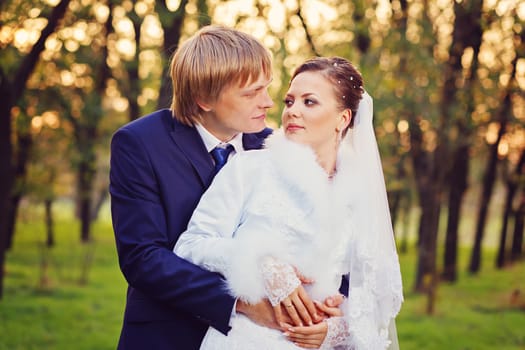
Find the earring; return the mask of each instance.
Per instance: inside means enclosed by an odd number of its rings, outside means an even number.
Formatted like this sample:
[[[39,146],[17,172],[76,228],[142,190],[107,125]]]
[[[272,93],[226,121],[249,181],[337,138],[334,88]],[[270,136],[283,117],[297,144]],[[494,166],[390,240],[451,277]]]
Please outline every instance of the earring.
[[[342,139],[342,133],[340,128],[336,128],[336,144],[339,145]]]

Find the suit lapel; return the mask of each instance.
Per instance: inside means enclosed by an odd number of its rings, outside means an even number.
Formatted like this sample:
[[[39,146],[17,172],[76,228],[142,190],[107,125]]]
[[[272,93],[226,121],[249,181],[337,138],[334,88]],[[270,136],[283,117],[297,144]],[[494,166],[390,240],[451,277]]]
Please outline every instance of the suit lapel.
[[[214,176],[214,166],[212,161],[199,134],[195,128],[184,125],[175,120],[172,116],[170,110],[165,110],[168,112],[163,115],[164,122],[168,124],[171,130],[170,134],[173,140],[177,145],[196,171],[204,187],[207,188],[210,184]],[[260,132],[253,134],[243,134],[243,146],[245,150],[260,149],[266,137],[273,132],[271,129],[267,128]]]
[[[207,188],[213,178],[213,163],[200,136],[195,128],[180,124],[170,115],[170,122],[173,127],[170,133],[173,140],[191,164],[198,175],[204,187]]]
[[[264,130],[258,133],[248,134],[243,134],[243,146],[245,150],[249,150],[258,149],[262,148],[264,142],[266,138],[267,137],[271,134],[273,130],[268,128],[265,128]]]

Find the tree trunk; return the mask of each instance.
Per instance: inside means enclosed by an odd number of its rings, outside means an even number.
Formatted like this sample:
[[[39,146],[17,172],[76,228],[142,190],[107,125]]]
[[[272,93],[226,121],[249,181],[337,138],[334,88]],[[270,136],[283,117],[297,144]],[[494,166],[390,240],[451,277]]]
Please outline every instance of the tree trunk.
[[[77,135],[77,142],[79,146],[80,159],[77,170],[77,195],[78,215],[81,225],[81,242],[85,243],[91,240],[90,230],[92,219],[92,200],[95,176],[96,174],[96,155],[94,150],[95,144],[97,138],[96,133],[96,128],[85,126]],[[99,100],[96,97],[94,101]]]
[[[428,190],[419,193],[426,195],[421,199],[421,207],[422,213],[419,226],[418,259],[418,264],[416,272],[416,279],[414,289],[417,292],[433,293],[432,287],[436,285],[436,261],[437,239],[440,205],[439,191],[434,186],[430,185]]]
[[[505,266],[505,261],[506,245],[508,226],[508,222],[512,212],[512,204],[516,191],[516,185],[508,183],[507,188],[505,199],[505,203],[502,215],[502,224],[498,249],[498,253],[496,258],[495,265],[497,269],[501,269]]]
[[[97,198],[91,210],[91,221],[95,221],[98,217],[101,208],[104,203],[108,197],[109,196],[109,192],[107,188],[106,187],[102,189],[101,189]]]
[[[55,242],[54,229],[54,223],[52,210],[53,200],[50,198],[46,198],[44,202],[45,210],[45,216],[46,238],[46,247],[50,248],[54,246]]]
[[[8,207],[8,216],[7,249],[11,249],[15,230],[16,232],[16,222],[19,204],[24,194],[24,190],[26,181],[27,167],[33,143],[32,136],[28,130],[22,131],[17,129],[17,147],[14,175],[15,187],[11,197],[11,203]],[[29,121],[27,121],[28,124],[23,127],[29,129]]]
[[[139,65],[141,30],[141,26],[143,22],[142,18],[138,16],[134,10],[127,14],[133,24],[135,35],[135,54],[133,58],[130,62],[126,62],[125,66],[126,68],[128,79],[124,84],[121,84],[121,89],[125,94],[129,104],[128,115],[129,122],[139,118],[141,115],[140,107],[138,103],[138,98],[141,92],[140,82],[138,70]]]
[[[514,228],[512,244],[511,253],[511,261],[516,261],[522,258],[523,253],[522,249],[523,245],[524,232],[525,224],[525,189],[522,188],[520,202],[517,210],[515,211]]]
[[[396,173],[395,177],[399,182],[403,184],[402,187],[398,188],[394,191],[388,193],[389,201],[390,213],[393,226],[396,227],[400,217],[403,210],[410,207],[410,199],[409,201],[410,194],[410,190],[407,185],[406,185],[408,181],[407,176],[405,169],[406,158],[406,154],[400,156],[396,166]],[[391,153],[396,154],[399,150],[393,148]],[[408,211],[404,214],[408,216]],[[399,138],[399,133],[397,133],[397,134]]]
[[[500,269],[504,267],[506,258],[505,257],[506,251],[507,253],[506,243],[508,228],[508,221],[512,214],[512,209],[515,196],[518,190],[519,181],[522,176],[522,171],[525,164],[525,148],[521,154],[520,158],[513,172],[509,176],[507,183],[507,189],[504,209],[502,217],[502,226],[500,235],[500,239],[497,258],[496,259],[496,267]]]
[[[457,278],[457,261],[458,239],[458,230],[460,219],[462,202],[464,194],[467,188],[467,184],[469,160],[469,145],[464,145],[457,149],[454,155],[453,166],[453,171],[449,178],[450,184],[448,204],[448,219],[445,242],[444,263],[442,278],[447,281],[454,282]]]
[[[511,94],[517,84],[516,78],[517,64],[520,59],[522,59],[525,52],[525,30],[521,30],[520,32],[515,34],[515,38],[514,42],[516,45],[515,50],[516,54],[512,62],[512,70],[508,84],[504,91],[501,106],[496,119],[499,124],[499,129],[496,141],[489,149],[489,158],[487,162],[483,184],[483,189],[476,229],[475,242],[470,261],[469,272],[476,273],[479,271],[481,262],[481,243],[483,236],[488,209],[492,195],[494,184],[496,177],[496,173],[498,150],[501,140],[506,131],[507,125],[512,114],[512,109]],[[502,241],[506,238],[502,236]]]
[[[414,287],[414,291],[432,293],[431,286],[434,286],[436,267],[436,248],[440,206],[439,205],[440,201],[438,189],[434,176],[435,173],[430,170],[433,164],[433,161],[428,153],[423,150],[423,135],[416,118],[411,116],[410,125],[411,153],[416,182],[421,213],[418,232],[418,263],[417,267]]]
[[[21,96],[25,88],[26,83],[33,71],[45,46],[45,41],[57,28],[60,20],[64,15],[71,0],[62,0],[53,10],[48,19],[47,24],[42,31],[39,38],[34,45],[31,50],[24,58],[12,78],[8,77],[1,67],[0,70],[0,111],[0,299],[2,299],[5,262],[5,254],[7,247],[8,228],[7,223],[8,222],[7,211],[14,181],[13,156],[11,117],[11,109]]]
[[[180,38],[186,11],[184,10],[189,0],[181,0],[179,7],[176,11],[172,13],[167,9],[164,1],[155,1],[157,13],[166,15],[169,12],[171,21],[169,22],[160,20],[164,33],[164,55],[167,63],[177,48]],[[161,84],[157,106],[158,109],[165,108],[170,108],[172,100],[171,78],[169,75],[169,64],[164,64]],[[162,18],[166,18],[168,16],[159,16]]]
[[[2,299],[3,293],[3,286],[5,267],[5,254],[7,249],[8,237],[8,210],[10,203],[11,192],[14,179],[14,170],[12,164],[12,153],[13,155],[11,136],[11,119],[10,115],[11,103],[11,92],[10,87],[7,81],[7,77],[3,73],[2,68],[0,68],[0,96],[2,96],[0,104],[0,300]]]
[[[488,214],[488,210],[492,196],[494,185],[496,178],[496,174],[498,158],[498,147],[503,136],[506,130],[507,122],[507,114],[510,110],[510,94],[507,94],[504,101],[502,116],[500,119],[500,128],[496,142],[490,146],[489,157],[485,169],[485,174],[483,180],[482,195],[480,199],[480,204],[478,212],[475,235],[475,240],[471,256],[469,267],[469,272],[473,274],[479,272],[481,264],[481,259],[482,255],[481,248],[484,232]]]
[[[134,90],[132,91],[128,97],[129,108],[128,112],[128,116],[129,122],[139,118],[141,116],[141,112],[140,107],[138,103],[138,97],[140,93],[140,81],[138,75],[138,67],[131,68],[133,69],[128,69],[128,73],[130,88]],[[137,60],[137,65],[139,63]]]
[[[399,218],[400,206],[401,208],[402,195],[401,190],[396,190],[396,191],[389,193],[388,194],[388,204],[389,202],[391,220],[394,227],[395,228],[397,222]],[[395,234],[395,230],[394,229],[394,234]]]
[[[81,242],[84,243],[91,241],[91,233],[92,213],[91,215],[93,197],[93,193],[96,171],[96,152],[95,148],[98,137],[98,128],[104,112],[102,104],[102,97],[104,96],[108,80],[111,76],[111,70],[107,63],[108,59],[108,37],[113,32],[112,19],[113,2],[109,2],[109,15],[104,25],[105,33],[105,42],[101,49],[101,58],[96,68],[95,83],[95,89],[84,101],[84,120],[80,123],[74,121],[76,140],[80,158],[77,171],[78,204],[79,218],[81,222]]]
[[[433,312],[433,303],[438,283],[436,267],[437,241],[442,196],[447,185],[447,176],[450,172],[448,160],[454,155],[453,145],[448,132],[460,116],[457,115],[457,107],[461,105],[458,94],[460,90],[458,83],[463,75],[463,68],[461,60],[466,47],[470,46],[473,34],[480,35],[475,32],[481,15],[482,0],[478,0],[467,3],[454,2],[455,19],[451,45],[449,49],[449,59],[445,66],[444,77],[444,83],[441,91],[440,116],[438,123],[434,130],[437,134],[436,147],[433,152],[427,154],[422,146],[422,137],[418,136],[417,140],[411,136],[411,142],[415,140],[416,150],[413,156],[421,159],[415,162],[415,169],[418,180],[418,189],[423,213],[420,224],[420,230],[419,259],[415,287],[415,291],[424,291],[428,293],[428,301],[427,312]]]
[[[525,188],[522,176],[524,172],[523,163],[518,172],[521,176],[518,180],[519,187],[521,187],[521,195],[519,204],[514,216],[514,228],[511,251],[510,257],[512,261],[518,260],[522,255],[524,228],[525,204]],[[515,60],[524,58],[525,54],[525,29],[521,27],[521,31],[515,33],[516,55],[517,53]],[[522,163],[525,156],[525,149],[522,149],[519,163]]]
[[[401,76],[408,76],[408,55],[409,45],[406,39],[406,34],[408,18],[408,4],[407,0],[399,0],[399,8],[400,12],[396,15],[392,17],[393,21],[393,25],[400,34],[402,38],[399,43],[400,48],[400,53],[399,72]],[[400,252],[405,254],[408,250],[408,231],[410,215],[411,203],[410,189],[408,188],[405,193],[400,195],[400,197],[406,197],[406,201],[403,207],[404,213],[402,225],[403,229],[403,236],[401,237]],[[397,171],[397,175],[399,179],[406,179],[405,162],[405,156],[402,156],[398,164]],[[403,201],[400,199],[399,201],[395,200],[392,207],[392,220],[393,224],[397,224],[397,219],[399,207]],[[417,123],[414,122],[415,114],[410,111],[407,115],[411,121],[412,119],[411,125],[415,128]],[[363,41],[360,46],[368,46]],[[413,158],[414,165],[416,162]],[[397,149],[394,153],[398,153]]]
[[[498,159],[498,151],[499,145],[506,130],[509,119],[512,112],[511,97],[511,90],[512,82],[515,77],[517,59],[517,55],[513,63],[513,71],[508,85],[504,93],[504,97],[502,100],[502,105],[497,118],[500,127],[498,133],[496,141],[489,147],[489,156],[486,164],[482,187],[482,195],[480,199],[480,204],[478,212],[475,235],[475,240],[471,256],[469,267],[469,272],[474,274],[480,271],[482,251],[481,249],[484,232],[488,214],[488,210],[492,196],[495,180],[496,182],[496,174]]]
[[[370,34],[369,33],[370,23],[366,21],[366,13],[369,8],[369,1],[359,0],[357,1],[353,1],[354,6],[354,10],[352,13],[353,20],[356,25],[355,28],[354,33],[356,36],[355,41],[357,47],[361,53],[365,53],[369,50],[371,42]]]
[[[435,157],[440,157],[440,153],[432,153],[425,150],[423,132],[420,126],[420,117],[409,107],[404,113],[409,122],[410,154],[415,176],[421,214],[419,219],[418,238],[418,258],[414,288],[415,292],[424,292],[428,294],[427,312],[433,312],[435,287],[437,287],[436,268],[436,256],[437,238],[441,198],[441,186],[439,182],[440,174],[434,167],[436,163]],[[393,17],[396,25],[403,39],[400,43],[401,52],[408,52],[409,44],[406,40],[409,5],[406,0],[401,0],[400,5],[400,11],[398,15]],[[409,74],[409,61],[407,55],[401,54],[399,67],[401,74]],[[369,43],[362,38],[357,45],[365,51]],[[437,170],[444,168],[440,166]]]
[[[410,211],[412,207],[411,198],[407,196],[407,199],[403,209],[404,215],[403,214],[403,219],[401,223],[402,227],[402,233],[403,233],[401,237],[398,237],[398,242],[400,239],[399,249],[399,253],[404,254],[408,252],[408,239],[410,223]]]
[[[471,121],[476,105],[475,94],[479,61],[478,57],[481,45],[483,32],[481,24],[481,13],[482,1],[472,2],[469,9],[455,4],[456,17],[456,25],[461,27],[456,36],[456,42],[462,49],[454,52],[458,55],[455,59],[459,59],[459,54],[464,52],[465,48],[471,47],[473,51],[472,61],[465,75],[464,88],[457,91],[456,100],[456,106],[466,105],[464,112],[460,109],[456,112],[454,124],[458,134],[453,152],[453,165],[448,175],[449,181],[448,218],[445,242],[444,265],[442,276],[444,280],[452,282],[457,279],[457,265],[458,233],[461,215],[461,210],[465,193],[468,187],[470,141],[473,130]]]
[[[18,212],[19,204],[22,198],[21,192],[16,194],[12,195],[10,199],[9,204],[7,208],[7,227],[6,250],[10,250],[12,247],[14,239],[14,233],[16,229],[16,221]]]
[[[91,198],[87,197],[88,198],[80,198],[80,211],[81,233],[81,241],[84,243],[91,241],[91,234],[90,230],[91,226],[91,215],[90,211],[91,203]]]

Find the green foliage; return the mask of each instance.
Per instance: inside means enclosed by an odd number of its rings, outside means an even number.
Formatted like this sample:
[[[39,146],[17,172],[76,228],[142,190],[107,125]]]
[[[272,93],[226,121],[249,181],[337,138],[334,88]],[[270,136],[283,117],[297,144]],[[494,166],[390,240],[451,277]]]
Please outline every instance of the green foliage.
[[[114,349],[118,340],[125,299],[125,282],[119,271],[111,227],[107,216],[95,224],[93,231],[94,243],[88,246],[78,243],[76,222],[60,213],[57,228],[56,246],[48,251],[42,247],[45,237],[43,222],[23,222],[19,224],[13,249],[8,255],[5,297],[0,303],[0,350],[27,349]],[[397,321],[401,350],[420,349],[430,350],[437,349],[516,350],[525,348],[525,336],[523,329],[525,318],[525,262],[501,271],[486,267],[479,276],[460,275],[459,282],[454,285],[441,284],[438,289],[435,316],[425,315],[426,296],[411,294],[416,259],[413,247],[411,253],[401,257],[406,299]],[[94,257],[88,276],[88,284],[80,284],[85,257],[93,253]],[[493,260],[492,252],[487,252],[485,265],[489,266]],[[465,269],[467,259],[461,258],[461,274]],[[47,274],[43,275],[43,261],[47,261]],[[512,300],[512,293],[521,290],[521,295]],[[459,253],[463,256],[469,254],[466,250]]]

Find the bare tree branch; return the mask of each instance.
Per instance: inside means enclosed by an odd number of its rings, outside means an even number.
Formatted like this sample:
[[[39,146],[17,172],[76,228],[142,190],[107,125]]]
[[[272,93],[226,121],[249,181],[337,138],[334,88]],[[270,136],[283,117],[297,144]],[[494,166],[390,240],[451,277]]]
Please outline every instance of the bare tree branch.
[[[298,1],[298,4],[297,15],[301,21],[304,31],[305,31],[306,39],[313,53],[317,56],[321,56],[320,52],[317,49],[314,42],[309,30],[309,29],[303,16],[301,10],[302,6],[301,1]]]
[[[16,76],[13,82],[13,88],[12,103],[15,103],[20,97],[24,90],[26,83],[33,71],[38,61],[39,57],[45,46],[45,42],[50,35],[55,31],[60,21],[64,15],[71,0],[62,0],[53,10],[49,18],[46,26],[42,31],[40,36],[28,55],[25,56],[16,74]]]

